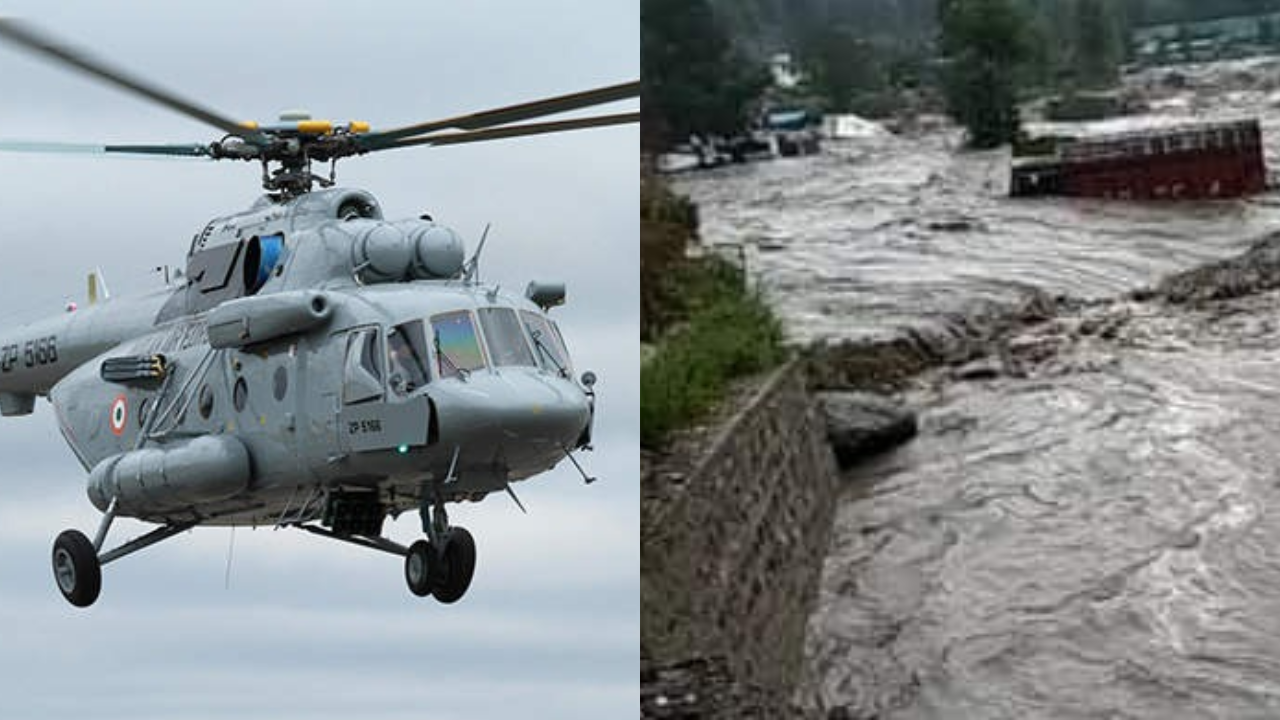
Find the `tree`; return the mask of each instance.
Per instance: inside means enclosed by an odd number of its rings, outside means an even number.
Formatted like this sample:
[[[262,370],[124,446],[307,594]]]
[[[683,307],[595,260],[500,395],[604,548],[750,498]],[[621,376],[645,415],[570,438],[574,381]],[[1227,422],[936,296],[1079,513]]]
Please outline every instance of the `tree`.
[[[1009,0],[950,0],[940,4],[942,34],[941,43],[947,66],[944,75],[944,92],[950,114],[967,130],[970,145],[977,148],[990,148],[1014,140],[1019,127],[1017,104],[1017,76],[1021,65],[1032,56],[1029,22]]]
[[[824,99],[829,110],[836,112],[849,112],[853,110],[853,100],[857,94],[883,92],[887,87],[888,78],[883,53],[848,27],[819,26],[811,29],[804,42],[804,62],[809,76],[812,90]]]
[[[642,31],[642,121],[648,130],[645,140],[652,143],[686,138],[692,133],[733,134],[746,124],[748,108],[768,83],[768,72],[763,66],[746,60],[735,49],[714,16],[707,0],[643,0],[641,9]]]
[[[1076,22],[1075,49],[1075,67],[1078,79],[1084,87],[1110,87],[1118,81],[1121,50],[1118,21],[1108,6],[1107,0],[1076,0],[1075,17]]]
[[[1269,48],[1276,45],[1278,36],[1276,24],[1273,18],[1267,17],[1259,20],[1257,24],[1257,31],[1256,36],[1258,44]]]

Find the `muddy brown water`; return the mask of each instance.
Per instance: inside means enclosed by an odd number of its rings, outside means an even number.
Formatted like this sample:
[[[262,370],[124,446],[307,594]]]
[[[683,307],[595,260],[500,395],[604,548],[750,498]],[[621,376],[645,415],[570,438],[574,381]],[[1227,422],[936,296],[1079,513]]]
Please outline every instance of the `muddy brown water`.
[[[940,374],[915,389],[911,398],[921,409],[921,434],[912,444],[855,471],[839,511],[808,647],[825,703],[853,718],[1280,718],[1280,297],[1271,292],[1198,309],[1121,302],[1119,328],[1107,338],[1075,337],[1024,377],[958,383]],[[1255,238],[1280,227],[1280,199],[1268,196],[1249,201],[1185,206],[1132,205],[1068,200],[1014,201],[1003,198],[1007,158],[1000,153],[955,155],[953,133],[832,145],[820,157],[729,168],[682,179],[677,187],[699,201],[707,244],[747,244],[750,267],[798,340],[853,337],[962,322],[977,311],[1015,303],[1033,288],[1078,298],[1115,298],[1166,274],[1239,253]]]

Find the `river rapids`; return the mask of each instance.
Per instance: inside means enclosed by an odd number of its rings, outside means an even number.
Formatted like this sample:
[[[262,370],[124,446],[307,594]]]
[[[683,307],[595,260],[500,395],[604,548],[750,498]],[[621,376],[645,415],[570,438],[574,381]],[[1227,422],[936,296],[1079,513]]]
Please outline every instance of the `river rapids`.
[[[1069,310],[1016,331],[993,349],[1002,371],[965,380],[946,367],[918,378],[905,395],[920,412],[920,436],[908,446],[851,471],[849,489],[839,508],[807,648],[822,700],[833,718],[1053,718],[1280,718],[1280,292],[1272,290],[1192,303],[1133,299],[1138,288],[1157,287],[1162,277],[1244,253],[1256,241],[1280,229],[1280,194],[1222,203],[1146,205],[1063,199],[1006,199],[1008,154],[957,152],[957,133],[944,129],[909,137],[888,136],[828,144],[820,156],[721,169],[681,178],[676,187],[700,204],[704,243],[737,250],[797,341],[854,339],[949,328],[1045,293]],[[1262,117],[1272,168],[1280,157],[1280,114],[1273,103],[1275,60],[1189,70],[1161,100],[1173,113]],[[1159,75],[1130,81],[1160,84]]]

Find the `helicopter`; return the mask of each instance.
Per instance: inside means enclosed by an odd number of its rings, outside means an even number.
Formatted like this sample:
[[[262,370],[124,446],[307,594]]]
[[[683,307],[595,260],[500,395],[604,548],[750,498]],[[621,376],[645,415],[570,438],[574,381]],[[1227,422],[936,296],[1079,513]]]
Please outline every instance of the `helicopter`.
[[[596,376],[588,371],[577,377],[563,335],[549,313],[566,300],[564,284],[534,280],[520,296],[479,280],[483,236],[469,260],[460,234],[426,215],[389,221],[371,192],[336,185],[337,161],[389,149],[462,144],[639,122],[635,112],[542,122],[527,121],[638,97],[639,83],[633,82],[379,131],[362,121],[336,123],[289,111],[272,123],[238,122],[71,47],[17,20],[0,17],[0,40],[221,130],[222,136],[208,143],[75,146],[65,144],[0,142],[0,151],[71,151],[260,163],[264,194],[251,208],[211,219],[194,234],[175,284],[136,298],[110,298],[99,276],[90,275],[88,304],[0,333],[0,416],[32,414],[38,396],[49,399],[63,437],[87,473],[88,499],[103,514],[93,537],[71,528],[56,537],[51,556],[55,584],[68,603],[88,608],[100,597],[103,566],[198,526],[287,527],[403,557],[407,589],[449,605],[462,599],[477,565],[475,541],[465,528],[450,523],[446,506],[505,493],[523,509],[513,485],[569,462],[592,483],[573,453],[591,449]],[[382,534],[385,520],[407,511],[419,513],[424,537],[405,547]],[[133,518],[158,527],[110,549],[106,540],[117,518]]]

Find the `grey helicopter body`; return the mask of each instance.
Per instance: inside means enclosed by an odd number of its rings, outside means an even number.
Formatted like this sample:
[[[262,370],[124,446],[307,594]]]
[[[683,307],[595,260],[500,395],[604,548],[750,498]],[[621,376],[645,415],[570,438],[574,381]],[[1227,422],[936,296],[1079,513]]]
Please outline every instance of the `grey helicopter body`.
[[[503,127],[505,123],[632,96],[635,85],[620,86],[376,134],[364,122],[339,126],[294,116],[271,128],[233,124],[62,48],[10,21],[0,20],[0,36],[237,134],[208,145],[105,147],[103,151],[262,161],[265,196],[250,209],[207,222],[193,237],[183,270],[165,288],[139,298],[108,298],[99,278],[91,277],[88,304],[0,334],[0,415],[29,415],[38,397],[48,397],[65,440],[87,472],[88,498],[104,515],[94,539],[69,529],[54,542],[53,568],[60,591],[74,605],[90,606],[100,593],[101,566],[198,525],[291,527],[405,557],[405,578],[412,593],[452,603],[466,593],[475,567],[475,544],[467,530],[449,524],[446,505],[506,493],[519,505],[513,484],[549,471],[578,450],[590,448],[595,402],[593,373],[576,378],[561,332],[548,312],[566,298],[563,284],[532,281],[521,295],[479,281],[478,262],[484,238],[469,261],[460,235],[428,216],[388,221],[373,196],[312,175],[311,163],[395,147],[477,141],[635,121],[632,115]],[[382,536],[385,518],[418,511],[426,538],[404,547]],[[117,516],[158,524],[154,531],[107,551],[106,536]],[[446,126],[468,132],[432,135]]]

